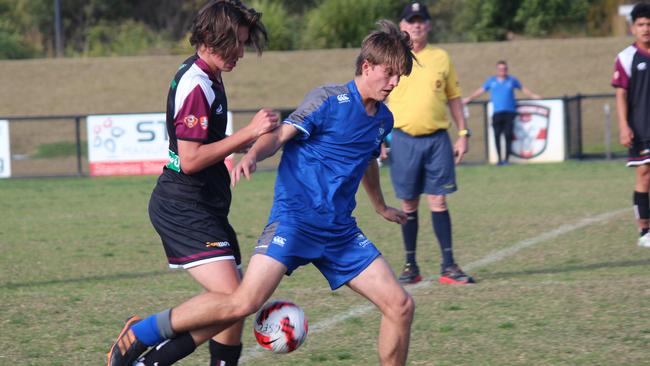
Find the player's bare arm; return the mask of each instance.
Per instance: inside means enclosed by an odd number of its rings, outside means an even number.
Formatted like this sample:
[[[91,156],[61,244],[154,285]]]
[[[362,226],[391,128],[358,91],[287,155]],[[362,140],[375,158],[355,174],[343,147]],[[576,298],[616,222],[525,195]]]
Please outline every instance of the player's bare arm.
[[[362,179],[362,183],[376,212],[386,219],[386,220],[400,224],[404,224],[407,219],[407,215],[402,211],[386,205],[380,185],[379,168],[376,159],[371,159]]]
[[[453,121],[455,122],[456,126],[459,131],[467,129],[467,127],[463,112],[463,105],[462,101],[460,97],[457,98],[451,99],[448,102],[448,103]],[[454,145],[455,164],[460,164],[469,147],[468,139],[467,134],[463,136],[459,136]]]
[[[271,109],[266,108],[260,110],[253,118],[247,126],[239,130],[232,135],[221,140],[208,144],[204,144],[200,142],[184,140],[179,140],[178,143],[179,156],[181,161],[181,167],[186,174],[193,174],[205,168],[225,159],[230,154],[244,149],[260,136],[274,130],[279,125],[279,119],[277,114]]]
[[[256,163],[265,159],[273,155],[288,141],[296,135],[298,131],[293,125],[287,124],[283,124],[278,128],[260,137],[243,157],[231,172],[231,183],[233,188],[243,175],[246,179],[250,179],[251,174],[256,171]]]
[[[617,112],[619,128],[619,134],[620,142],[623,146],[627,147],[631,147],[633,137],[634,137],[633,131],[630,128],[627,119],[628,110],[627,107],[627,90],[622,88],[616,88],[616,100]]]

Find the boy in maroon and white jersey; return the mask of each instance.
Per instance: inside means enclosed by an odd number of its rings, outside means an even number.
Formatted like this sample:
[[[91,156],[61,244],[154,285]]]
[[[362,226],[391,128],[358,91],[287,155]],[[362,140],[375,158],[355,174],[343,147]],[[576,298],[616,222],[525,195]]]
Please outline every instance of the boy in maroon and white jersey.
[[[648,194],[650,186],[650,4],[640,3],[633,8],[631,15],[632,21],[631,30],[636,39],[635,43],[618,54],[616,61],[612,84],[616,89],[616,100],[621,144],[629,148],[629,154],[627,166],[636,168],[636,181],[633,199],[637,223],[640,233],[638,246],[650,248],[650,199]]]
[[[227,119],[227,100],[221,75],[234,69],[238,60],[244,56],[244,46],[251,46],[260,53],[267,38],[266,30],[260,19],[261,14],[237,0],[212,0],[200,10],[192,26],[190,41],[197,51],[181,65],[170,85],[167,103],[167,129],[169,136],[169,162],[164,169],[151,196],[149,210],[151,222],[160,236],[170,267],[185,269],[207,291],[225,294],[232,293],[241,283],[241,257],[236,235],[227,218],[231,202],[230,177],[224,161],[227,156],[248,146],[260,136],[274,130],[279,124],[279,117],[270,109],[261,109],[248,125],[229,136],[225,134]],[[171,309],[143,319],[130,317],[108,354],[108,365],[170,365],[192,353],[198,345],[210,340],[211,365],[236,366],[242,350],[241,339],[243,320],[233,322],[221,332],[211,326],[179,334],[165,342],[156,341],[157,325],[161,325],[163,336],[172,332],[170,324]]]

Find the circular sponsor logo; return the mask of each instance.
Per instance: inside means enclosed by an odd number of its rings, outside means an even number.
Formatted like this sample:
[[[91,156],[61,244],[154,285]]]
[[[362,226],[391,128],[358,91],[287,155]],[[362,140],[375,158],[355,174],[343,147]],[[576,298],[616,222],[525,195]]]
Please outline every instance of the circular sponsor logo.
[[[189,115],[184,118],[184,124],[189,128],[193,128],[196,124],[197,126],[198,119],[193,115]]]

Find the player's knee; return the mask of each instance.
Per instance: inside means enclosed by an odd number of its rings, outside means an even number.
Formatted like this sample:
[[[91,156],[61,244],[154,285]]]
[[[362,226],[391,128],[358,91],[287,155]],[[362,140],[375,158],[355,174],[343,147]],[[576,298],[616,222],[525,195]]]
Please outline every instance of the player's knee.
[[[392,301],[389,307],[389,312],[388,316],[397,322],[404,323],[409,323],[412,321],[415,309],[415,303],[411,295],[405,292],[400,296],[395,296]]]

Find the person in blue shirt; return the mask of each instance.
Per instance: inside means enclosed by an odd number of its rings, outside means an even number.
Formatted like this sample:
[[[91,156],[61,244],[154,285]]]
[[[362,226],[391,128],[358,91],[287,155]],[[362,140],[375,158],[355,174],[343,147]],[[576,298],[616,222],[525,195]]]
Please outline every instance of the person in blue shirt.
[[[406,220],[406,213],[386,205],[381,189],[377,161],[380,145],[393,126],[392,114],[383,102],[398,83],[401,75],[409,75],[414,61],[409,36],[390,21],[383,20],[362,42],[354,79],[345,84],[321,86],[308,93],[301,105],[276,130],[260,137],[231,172],[233,185],[255,172],[257,163],[284,148],[276,179],[274,200],[267,224],[259,238],[241,285],[231,295],[207,291],[172,309],[160,312],[171,316],[152,315],[142,320],[150,327],[140,327],[140,334],[123,330],[116,343],[142,343],[149,347],[185,332],[195,332],[206,329],[214,333],[256,312],[271,296],[285,275],[289,275],[300,266],[312,263],[320,270],[333,290],[345,285],[374,303],[382,314],[378,345],[379,360],[382,365],[405,365],[407,357],[411,324],[415,308],[412,297],[400,284],[388,263],[368,237],[360,230],[352,213],[356,205],[355,195],[361,182],[377,213],[388,221],[403,224]]]
[[[489,77],[480,88],[476,90],[469,96],[463,99],[463,103],[467,104],[484,93],[490,91],[490,99],[493,105],[492,126],[493,128],[498,159],[497,165],[505,165],[509,164],[514,128],[514,121],[517,114],[515,94],[515,89],[519,89],[527,96],[532,99],[541,99],[541,97],[523,86],[517,78],[508,74],[508,66],[506,61],[501,60],[496,63],[496,75]],[[501,138],[503,134],[505,138],[505,157],[502,159]]]

